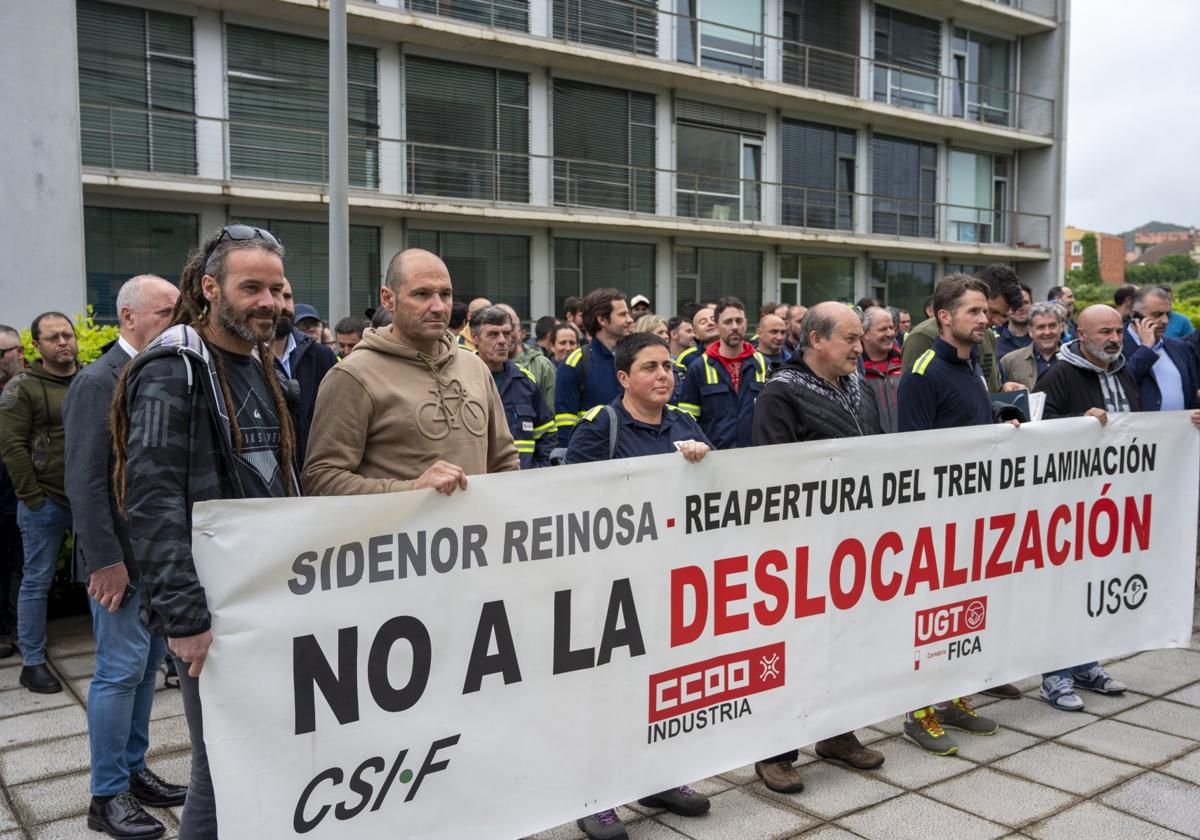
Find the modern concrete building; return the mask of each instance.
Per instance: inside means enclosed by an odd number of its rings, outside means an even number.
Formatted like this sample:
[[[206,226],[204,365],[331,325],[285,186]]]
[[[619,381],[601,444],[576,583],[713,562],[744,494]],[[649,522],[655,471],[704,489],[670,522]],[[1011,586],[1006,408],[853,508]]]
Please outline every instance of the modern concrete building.
[[[189,247],[230,219],[270,226],[288,247],[287,271],[300,299],[327,313],[329,282],[346,288],[353,313],[375,304],[382,269],[395,250],[415,245],[438,251],[449,263],[459,296],[509,301],[527,318],[558,311],[564,298],[603,284],[647,295],[663,314],[690,300],[737,294],[755,311],[764,299],[807,302],[874,295],[916,312],[944,272],[1008,261],[1042,294],[1062,271],[1068,0],[389,0],[349,2],[350,276],[327,277],[327,11],[318,0],[40,0],[0,10],[0,91],[18,124],[4,134],[0,170],[6,189],[0,321],[20,322],[49,307],[111,316],[118,283],[146,270],[176,277]]]

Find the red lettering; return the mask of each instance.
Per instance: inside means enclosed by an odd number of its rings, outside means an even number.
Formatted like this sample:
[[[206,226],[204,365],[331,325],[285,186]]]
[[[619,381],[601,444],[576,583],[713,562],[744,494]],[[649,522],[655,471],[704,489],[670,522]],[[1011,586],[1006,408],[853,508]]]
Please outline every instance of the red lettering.
[[[1152,506],[1152,494],[1145,494],[1142,498],[1142,510],[1138,511],[1137,500],[1131,496],[1125,498],[1124,524],[1122,544],[1122,552],[1129,553],[1132,546],[1132,537],[1137,536],[1138,549],[1144,551],[1148,549],[1149,543]]]
[[[1004,550],[1015,526],[1015,514],[1004,514],[991,517],[988,525],[992,531],[999,531],[1000,535],[988,559],[985,570],[985,576],[988,579],[1012,574],[1012,561],[1000,561],[1000,557]]]
[[[871,586],[875,597],[878,601],[883,602],[890,600],[898,594],[902,581],[902,575],[898,572],[894,572],[886,585],[882,579],[882,565],[884,553],[888,551],[896,555],[903,550],[903,541],[899,534],[893,531],[889,531],[882,535],[877,542],[872,554],[871,567]]]
[[[983,550],[984,520],[980,518],[975,520],[972,561],[971,574],[971,580],[976,581],[980,580],[982,566]]]
[[[958,568],[955,564],[956,554],[956,534],[957,528],[956,523],[947,523],[945,530],[945,542],[943,563],[942,586],[946,588],[962,585],[967,582],[968,578],[967,570]]]
[[[691,565],[672,569],[670,576],[670,626],[671,648],[697,641],[707,623],[708,593],[707,581],[703,570],[698,566]],[[685,591],[690,588],[694,596],[695,612],[692,622],[685,622],[683,616]]]
[[[809,551],[807,546],[796,547],[795,605],[794,610],[794,615],[796,619],[824,613],[826,608],[825,596],[815,596],[811,597],[808,595],[809,569]]]
[[[1060,543],[1057,538],[1059,524],[1069,524],[1071,517],[1070,508],[1066,505],[1059,505],[1052,513],[1049,523],[1046,548],[1050,563],[1056,566],[1061,565],[1068,559],[1070,546],[1064,542]]]
[[[1078,561],[1082,560],[1084,545],[1084,528],[1085,524],[1084,507],[1084,503],[1081,501],[1076,503],[1076,512],[1075,521],[1076,525],[1074,546],[1075,550],[1074,555],[1074,559]]]
[[[1088,520],[1088,538],[1090,551],[1094,557],[1101,558],[1109,555],[1115,547],[1119,534],[1117,505],[1111,499],[1101,498],[1094,503],[1091,509]],[[1099,540],[1099,518],[1103,515],[1108,521],[1107,532],[1103,540]]]
[[[936,557],[933,547],[931,527],[926,526],[918,529],[910,565],[908,579],[905,586],[905,595],[910,596],[914,594],[918,583],[926,583],[931,591],[939,590],[939,584]]]
[[[748,567],[748,557],[744,555],[720,559],[714,562],[714,635],[722,635],[745,630],[749,627],[748,613],[743,612],[730,614],[728,608],[731,601],[745,600],[747,596],[747,588],[745,583],[729,584],[729,576],[746,572]]]
[[[1034,508],[1027,513],[1018,551],[1013,568],[1013,574],[1020,573],[1026,563],[1032,562],[1035,569],[1042,569],[1044,565],[1039,512]]]
[[[772,574],[772,570],[778,573],[786,571],[788,563],[785,553],[778,550],[770,550],[760,555],[755,568],[755,585],[761,593],[773,599],[775,606],[767,608],[765,599],[756,601],[753,606],[755,617],[758,623],[763,626],[771,626],[780,622],[786,614],[788,602],[788,594],[787,585],[780,574]]]
[[[837,546],[830,568],[830,594],[835,607],[841,610],[848,610],[855,606],[860,599],[865,586],[866,576],[866,562],[865,549],[859,540],[852,538],[846,538]],[[849,590],[843,590],[841,584],[841,572],[843,563],[847,559],[854,561],[852,582]]]

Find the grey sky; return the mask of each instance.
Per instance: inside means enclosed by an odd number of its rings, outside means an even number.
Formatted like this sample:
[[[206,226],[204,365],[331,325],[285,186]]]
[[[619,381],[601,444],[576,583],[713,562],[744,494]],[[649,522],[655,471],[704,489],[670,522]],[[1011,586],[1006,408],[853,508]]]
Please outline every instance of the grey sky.
[[[1068,102],[1066,224],[1117,234],[1152,220],[1200,226],[1200,48],[1196,45],[1200,27],[1200,0],[1072,0]]]

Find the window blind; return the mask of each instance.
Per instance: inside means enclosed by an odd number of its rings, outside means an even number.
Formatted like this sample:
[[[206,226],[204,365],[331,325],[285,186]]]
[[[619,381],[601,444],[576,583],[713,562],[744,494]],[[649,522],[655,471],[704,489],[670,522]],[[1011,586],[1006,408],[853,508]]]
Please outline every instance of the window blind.
[[[409,230],[408,247],[419,247],[435,253],[446,263],[452,280],[455,300],[467,301],[477,297],[485,297],[495,303],[503,302],[512,306],[523,320],[529,320],[530,297],[529,238],[524,236],[421,230]]]
[[[176,283],[189,253],[198,243],[198,216],[190,214],[85,206],[84,213],[85,255],[87,299],[98,321],[115,322],[117,315],[115,303],[120,286],[131,277],[139,274],[154,273]]]

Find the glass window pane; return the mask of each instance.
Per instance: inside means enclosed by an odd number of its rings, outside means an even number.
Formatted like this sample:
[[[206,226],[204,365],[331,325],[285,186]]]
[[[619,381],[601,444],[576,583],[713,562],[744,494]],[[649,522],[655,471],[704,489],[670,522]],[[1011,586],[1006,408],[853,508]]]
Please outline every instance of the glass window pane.
[[[837,301],[851,304],[855,299],[855,259],[849,258],[814,256],[801,257],[800,304],[810,307],[823,301]]]
[[[84,209],[87,299],[98,321],[116,322],[116,295],[121,285],[132,276],[148,273],[157,274],[177,283],[188,254],[198,244],[198,216],[190,214],[106,208],[89,206]]]
[[[701,64],[706,67],[744,75],[763,76],[762,0],[700,0],[700,21]]]
[[[885,290],[885,302],[890,306],[907,310],[911,313],[923,313],[924,302],[933,292],[936,274],[936,265],[931,263],[896,260],[872,260],[872,287]]]
[[[410,230],[408,234],[409,247],[419,247],[427,249],[441,257],[448,267],[452,281],[455,299],[465,301],[477,297],[485,297],[495,302],[505,302],[512,306],[523,320],[530,318],[529,271],[529,238],[524,236],[474,233]]]
[[[584,239],[557,239],[553,242],[557,262],[563,260],[563,285],[559,285],[559,273],[556,269],[555,311],[561,313],[567,296],[582,296],[595,289],[611,285],[620,289],[629,299],[638,294],[646,295],[655,309],[655,245],[647,243],[631,243]],[[574,262],[567,264],[568,258],[574,258]]]

